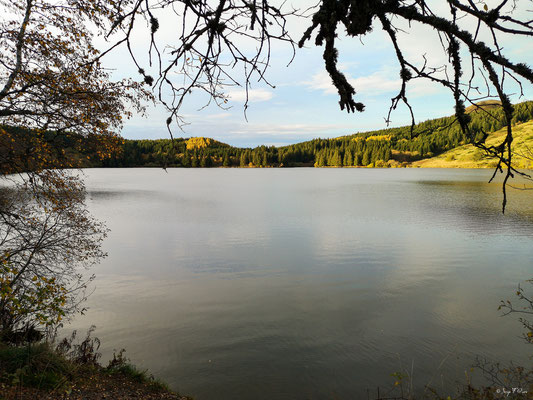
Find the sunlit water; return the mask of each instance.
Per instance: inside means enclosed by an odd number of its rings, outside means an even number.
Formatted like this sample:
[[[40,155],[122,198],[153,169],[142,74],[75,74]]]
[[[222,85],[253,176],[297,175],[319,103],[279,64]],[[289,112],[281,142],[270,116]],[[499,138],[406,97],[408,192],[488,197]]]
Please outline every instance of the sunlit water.
[[[366,398],[368,389],[372,397],[379,385],[382,393],[393,384],[392,372],[407,370],[419,390],[427,384],[446,390],[465,380],[465,372],[478,356],[505,362],[512,360],[529,365],[531,350],[518,336],[523,332],[516,316],[501,317],[497,307],[501,299],[512,299],[518,283],[533,276],[533,191],[511,191],[508,213],[501,215],[501,186],[487,183],[490,170],[352,169],[173,169],[98,169],[85,171],[90,210],[112,230],[104,246],[110,256],[92,270],[96,275],[95,290],[87,304],[90,310],[70,326],[83,331],[94,323],[106,359],[114,349],[125,348],[132,361],[169,383],[171,387],[199,399],[331,399]]]

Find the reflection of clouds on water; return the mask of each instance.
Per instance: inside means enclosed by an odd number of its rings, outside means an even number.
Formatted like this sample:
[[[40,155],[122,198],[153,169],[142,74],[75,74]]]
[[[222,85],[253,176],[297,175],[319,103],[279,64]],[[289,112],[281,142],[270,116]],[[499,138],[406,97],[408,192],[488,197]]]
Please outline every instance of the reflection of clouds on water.
[[[483,171],[450,171],[339,169],[244,169],[182,170],[165,173],[155,170],[97,170],[87,172],[91,209],[97,218],[107,220],[111,231],[105,246],[110,256],[96,269],[96,292],[89,300],[90,313],[76,321],[77,326],[96,324],[105,347],[119,344],[127,348],[130,357],[185,392],[204,397],[233,398],[237,392],[258,398],[270,388],[258,389],[256,382],[274,383],[287,394],[301,393],[302,386],[316,394],[328,387],[339,391],[341,398],[363,398],[367,388],[384,383],[399,366],[398,353],[407,365],[414,361],[415,375],[425,384],[448,353],[462,358],[444,372],[453,381],[453,371],[463,371],[474,353],[495,357],[522,354],[513,337],[517,330],[498,318],[496,306],[531,269],[531,204],[519,205],[529,198],[511,194],[509,213],[502,217],[500,186],[486,184]],[[102,349],[110,355],[112,347]]]

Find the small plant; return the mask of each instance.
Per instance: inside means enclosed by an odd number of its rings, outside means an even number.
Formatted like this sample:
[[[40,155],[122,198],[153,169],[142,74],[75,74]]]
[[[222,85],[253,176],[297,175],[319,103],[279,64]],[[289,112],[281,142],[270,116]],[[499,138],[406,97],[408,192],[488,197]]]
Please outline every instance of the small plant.
[[[110,374],[116,374],[118,373],[128,377],[136,382],[148,384],[153,390],[163,390],[168,391],[169,389],[165,383],[156,378],[146,370],[140,370],[134,365],[131,362],[128,358],[124,356],[125,350],[124,348],[119,351],[114,350],[113,357],[109,362],[106,371]]]
[[[521,304],[518,306],[513,305],[510,300],[501,300],[498,310],[502,310],[504,315],[508,315],[512,313],[517,313],[522,315],[519,319],[525,330],[525,331],[522,335],[525,341],[533,345],[533,322],[523,317],[524,316],[533,315],[533,294],[527,294],[519,283],[516,294]],[[533,286],[533,279],[525,281]]]
[[[56,347],[57,352],[64,355],[64,356],[75,364],[84,365],[96,366],[102,354],[98,351],[102,342],[96,337],[90,337],[96,328],[93,324],[87,332],[85,339],[80,344],[73,344],[73,343],[77,336],[77,332],[75,329],[69,338],[64,338]]]
[[[126,350],[124,348],[119,351],[114,350],[113,353],[113,357],[109,362],[107,368],[109,370],[113,370],[118,369],[125,365],[127,365],[130,361],[127,357],[123,356]]]

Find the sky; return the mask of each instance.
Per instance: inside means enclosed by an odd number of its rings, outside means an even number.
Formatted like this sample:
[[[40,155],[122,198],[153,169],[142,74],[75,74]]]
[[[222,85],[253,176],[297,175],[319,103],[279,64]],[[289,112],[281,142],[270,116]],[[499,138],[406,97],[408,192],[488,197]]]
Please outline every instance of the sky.
[[[324,67],[322,56],[323,48],[314,46],[314,35],[304,48],[298,49],[292,63],[292,49],[285,45],[275,44],[272,50],[272,59],[266,76],[273,87],[252,79],[248,109],[244,110],[245,95],[244,88],[236,86],[227,88],[229,110],[213,105],[203,108],[209,98],[195,91],[187,98],[180,112],[186,123],[182,131],[174,125],[172,132],[175,137],[209,137],[238,147],[254,147],[259,145],[278,146],[318,138],[326,138],[410,124],[410,115],[407,108],[401,105],[393,112],[389,126],[385,121],[391,102],[400,89],[399,68],[394,49],[379,24],[375,23],[375,30],[361,38],[347,38],[340,29],[338,44],[340,69],[345,73],[357,92],[355,100],[366,104],[365,112],[352,114],[340,110],[338,96]],[[421,67],[426,56],[429,66],[439,66],[447,63],[447,57],[440,47],[439,39],[435,32],[417,25],[408,26],[404,21],[395,21],[396,25],[404,30],[397,35],[406,57]],[[448,90],[425,80],[412,80],[406,91],[417,122],[453,114],[454,101]],[[146,117],[136,116],[126,122],[121,135],[129,139],[147,139],[170,138],[165,123],[169,113],[160,105],[150,106]],[[113,78],[140,77],[124,47],[107,55],[103,63],[113,70]],[[528,63],[533,50],[533,40],[526,38],[500,37],[503,53],[513,60]],[[171,44],[174,38],[177,22],[175,16],[167,14],[158,15],[161,27],[157,33],[159,42]],[[533,99],[533,85],[524,85],[524,96],[519,98],[519,87],[508,78],[507,87],[513,103]],[[144,66],[150,71],[146,57],[146,32],[135,32],[134,48]],[[297,41],[311,20],[306,18],[289,19],[288,30]],[[303,9],[314,3],[306,0],[293,0],[284,6]],[[527,1],[521,0],[517,12],[522,15],[533,14]],[[433,0],[436,12],[448,15],[443,0]],[[472,30],[473,23],[466,18],[460,22],[464,29]],[[495,7],[500,1],[486,0],[487,7]],[[480,36],[490,44],[489,32],[482,32]],[[97,45],[103,49],[107,44],[97,38]],[[241,79],[240,69],[235,67],[235,75]],[[250,48],[250,43],[242,43],[243,48]]]

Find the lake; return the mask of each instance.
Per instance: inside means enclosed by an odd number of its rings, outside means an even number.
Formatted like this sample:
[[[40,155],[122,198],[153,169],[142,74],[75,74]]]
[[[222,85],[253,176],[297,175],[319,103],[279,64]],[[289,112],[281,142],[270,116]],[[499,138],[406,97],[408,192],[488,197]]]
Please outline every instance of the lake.
[[[98,327],[95,333],[102,341],[104,360],[112,356],[113,349],[125,348],[132,361],[166,381],[172,388],[199,400],[250,399],[343,399],[375,397],[378,385],[382,394],[394,384],[393,372],[408,371],[419,393],[427,383],[445,391],[465,381],[465,373],[478,356],[497,361],[530,364],[531,347],[518,338],[523,331],[516,315],[502,317],[497,308],[501,299],[515,300],[517,283],[533,277],[533,192],[511,190],[507,214],[501,215],[501,185],[488,183],[492,170],[376,169],[219,169],[102,169],[85,170],[89,210],[112,230],[103,245],[110,256],[90,271],[97,275],[86,315],[75,318],[70,327],[84,332],[92,323]]]

